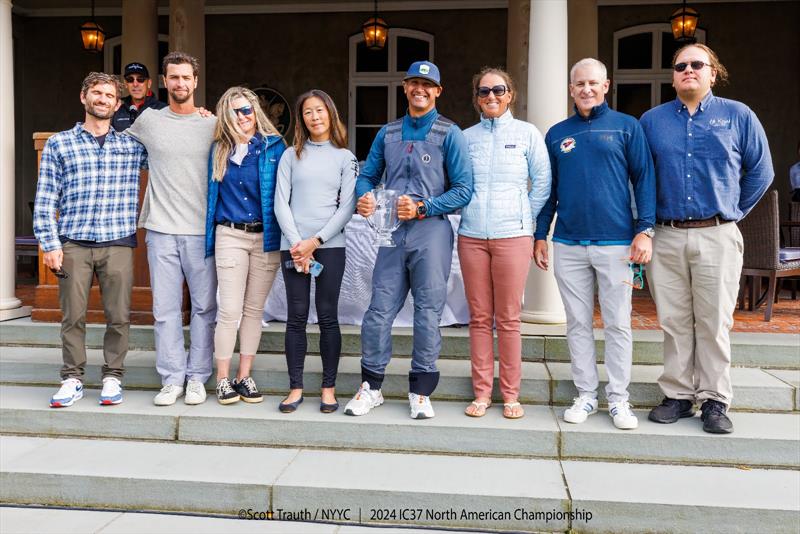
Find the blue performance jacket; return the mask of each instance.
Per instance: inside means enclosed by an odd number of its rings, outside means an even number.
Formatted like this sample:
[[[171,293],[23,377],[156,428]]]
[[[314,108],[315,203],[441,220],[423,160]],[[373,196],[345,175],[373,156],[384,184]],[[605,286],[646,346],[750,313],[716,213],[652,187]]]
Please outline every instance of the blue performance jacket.
[[[274,212],[274,201],[278,163],[286,147],[282,137],[275,135],[269,135],[264,138],[264,146],[259,156],[258,165],[263,227],[264,252],[280,250],[281,236],[281,231]],[[220,182],[212,180],[213,158],[216,144],[210,150],[209,163],[205,255],[207,257],[214,255],[215,245],[215,214],[219,197]]]
[[[442,194],[422,201],[426,206],[428,217],[450,213],[464,206],[470,201],[473,191],[473,177],[467,142],[461,130],[453,124],[449,129],[442,147],[444,160],[445,182],[449,185]],[[385,167],[384,150],[387,124],[376,135],[365,163],[356,182],[356,199],[373,189],[381,182]],[[407,114],[402,119],[402,141],[424,141],[431,128],[439,115],[435,108],[422,117],[414,118]],[[412,167],[409,171],[414,172]]]
[[[554,126],[548,131],[545,140],[550,157],[553,182],[550,196],[537,219],[535,239],[546,239],[554,214],[558,214],[553,240],[569,244],[618,245],[630,244],[635,234],[655,225],[655,176],[651,155],[642,128],[634,117],[611,110],[605,102],[594,108],[587,119],[578,113]],[[638,219],[633,219],[629,182],[633,187]]]
[[[703,220],[717,215],[726,220],[739,221],[750,211],[764,194],[775,176],[767,138],[762,126],[752,110],[740,102],[716,97],[709,90],[692,117],[679,99],[655,107],[642,116],[641,122],[652,152],[657,175],[657,219],[662,220]]]

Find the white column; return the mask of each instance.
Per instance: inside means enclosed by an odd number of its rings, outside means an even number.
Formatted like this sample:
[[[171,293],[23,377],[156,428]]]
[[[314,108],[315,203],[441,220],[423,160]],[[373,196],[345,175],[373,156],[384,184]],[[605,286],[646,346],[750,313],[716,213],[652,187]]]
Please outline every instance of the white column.
[[[30,315],[30,307],[22,307],[21,302],[15,295],[16,258],[15,253],[15,153],[13,52],[11,0],[0,0],[0,321],[7,320]]]
[[[532,0],[530,7],[529,49],[528,53],[527,120],[535,125],[544,135],[551,126],[567,117],[568,77],[568,0]],[[541,323],[564,323],[566,319],[563,306],[552,271],[552,245],[550,249],[550,271],[544,273],[533,264],[528,275],[521,319],[526,322]]]

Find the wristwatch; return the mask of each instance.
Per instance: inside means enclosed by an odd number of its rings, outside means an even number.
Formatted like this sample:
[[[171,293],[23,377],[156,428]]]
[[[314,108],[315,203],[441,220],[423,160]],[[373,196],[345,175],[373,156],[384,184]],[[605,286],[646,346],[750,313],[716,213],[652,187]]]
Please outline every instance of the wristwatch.
[[[418,201],[417,204],[416,215],[417,213],[417,219],[422,219],[426,217],[427,212],[427,208],[424,203],[423,201]]]
[[[318,235],[314,236],[314,238],[318,241],[320,246],[322,246],[324,243],[323,239]]]
[[[640,233],[645,235],[650,238],[652,238],[655,236],[655,232],[653,227],[650,227],[646,229],[640,232]]]

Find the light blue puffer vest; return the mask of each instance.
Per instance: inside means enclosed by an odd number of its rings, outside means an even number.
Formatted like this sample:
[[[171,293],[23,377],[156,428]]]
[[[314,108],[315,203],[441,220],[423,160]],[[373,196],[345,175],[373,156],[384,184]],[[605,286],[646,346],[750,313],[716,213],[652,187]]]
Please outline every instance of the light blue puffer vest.
[[[549,159],[542,135],[531,123],[515,120],[509,111],[495,119],[481,118],[481,122],[463,131],[468,142],[474,177],[474,192],[470,202],[463,210],[458,234],[479,239],[494,239],[527,236],[533,236],[535,218],[550,195],[551,177]],[[531,187],[529,196],[529,182]]]

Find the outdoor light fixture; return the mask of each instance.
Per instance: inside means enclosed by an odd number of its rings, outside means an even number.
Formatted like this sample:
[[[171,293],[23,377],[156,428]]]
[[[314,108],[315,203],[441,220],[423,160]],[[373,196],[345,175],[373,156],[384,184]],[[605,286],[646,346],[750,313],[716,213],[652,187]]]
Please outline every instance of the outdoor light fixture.
[[[686,6],[686,0],[683,0],[683,5],[673,13],[670,19],[672,31],[675,41],[682,43],[692,43],[696,42],[695,33],[699,16],[698,12],[694,9]]]
[[[92,0],[92,14],[91,21],[84,23],[81,27],[81,36],[84,50],[92,52],[101,52],[104,45],[105,33],[101,26],[96,23],[94,14],[95,10],[95,2]]]
[[[379,50],[384,48],[388,34],[388,25],[382,18],[378,17],[377,4],[377,0],[374,1],[374,12],[373,16],[366,20],[362,26],[362,30],[367,48],[374,50]]]

